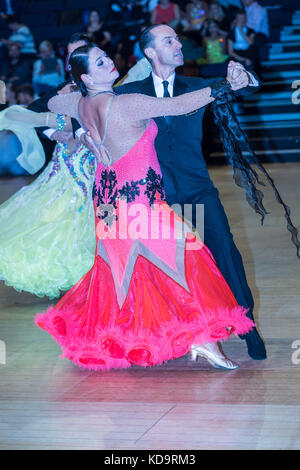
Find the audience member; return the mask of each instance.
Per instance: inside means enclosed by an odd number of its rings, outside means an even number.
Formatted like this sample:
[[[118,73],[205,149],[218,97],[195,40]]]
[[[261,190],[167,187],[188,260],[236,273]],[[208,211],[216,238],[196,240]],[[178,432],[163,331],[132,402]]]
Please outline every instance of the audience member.
[[[248,68],[253,68],[255,60],[255,52],[253,46],[255,38],[255,34],[254,30],[246,26],[247,22],[246,15],[244,11],[240,10],[236,16],[233,26],[234,26],[228,37],[228,51],[231,58],[242,63]]]
[[[223,63],[227,61],[228,57],[226,53],[227,49],[227,45],[226,38],[219,26],[217,22],[213,20],[206,20],[203,30],[207,32],[203,39],[204,55],[204,61],[208,64],[212,64]]]
[[[0,75],[2,80],[12,82],[17,86],[24,83],[30,83],[32,78],[31,63],[27,60],[25,56],[21,55],[21,47],[19,43],[11,43],[8,47],[8,56],[7,60],[3,61],[0,66]]]
[[[255,45],[261,45],[268,41],[269,33],[269,28],[267,10],[263,7],[255,0],[242,0],[246,11],[247,17],[247,26],[255,31],[256,35],[255,40]]]
[[[8,39],[1,39],[2,44],[8,45],[14,43],[18,43],[22,46],[21,52],[25,57],[25,54],[27,58],[34,59],[36,55],[36,50],[33,36],[28,26],[24,25],[21,20],[17,15],[8,15],[6,21],[8,26],[13,32]]]
[[[152,10],[151,14],[151,18],[150,20],[151,24],[167,24],[173,27],[177,27],[176,26],[180,20],[180,10],[177,4],[174,3],[169,0],[160,0],[159,4]]]
[[[217,2],[212,2],[209,6],[208,19],[216,21],[217,23],[222,36],[226,37],[227,36],[230,29],[230,22],[221,5]]]
[[[89,13],[87,26],[83,30],[89,38],[91,42],[98,44],[102,49],[107,49],[111,40],[111,34],[107,27],[104,25],[104,21],[102,20],[100,15],[97,10],[91,10]]]
[[[204,22],[208,17],[208,5],[206,1],[193,0],[187,4],[186,9],[186,16],[185,20],[187,24],[185,24],[185,30],[190,31],[196,30],[200,30],[202,27]]]
[[[29,84],[26,84],[19,86],[16,91],[18,104],[24,106],[29,106],[34,100],[35,96],[33,87]]]
[[[35,61],[33,67],[33,76],[32,80],[35,91],[38,95],[46,93],[50,91],[64,81],[65,77],[64,65],[62,60],[56,57],[51,42],[47,41],[43,41],[39,47],[40,56],[41,58]]]

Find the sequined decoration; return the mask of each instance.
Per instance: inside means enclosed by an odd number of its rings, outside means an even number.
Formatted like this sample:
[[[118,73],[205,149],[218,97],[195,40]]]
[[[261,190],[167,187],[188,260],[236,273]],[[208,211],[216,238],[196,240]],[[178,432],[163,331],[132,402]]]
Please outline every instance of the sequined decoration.
[[[47,179],[46,184],[62,168],[59,159],[60,157],[65,164],[73,180],[81,189],[86,199],[89,196],[86,182],[88,182],[94,175],[95,169],[95,159],[94,155],[80,144],[77,147],[75,151],[71,153],[67,144],[61,143],[56,146],[55,156],[52,161],[52,169]]]
[[[57,128],[58,131],[62,131],[64,129],[66,121],[66,118],[64,114],[57,114],[56,118]]]
[[[46,185],[52,177],[55,176],[60,169],[61,167],[59,159],[59,151],[60,149],[58,145],[56,148],[56,153],[55,157],[52,158],[52,163],[51,161],[52,167],[52,168],[45,183]]]

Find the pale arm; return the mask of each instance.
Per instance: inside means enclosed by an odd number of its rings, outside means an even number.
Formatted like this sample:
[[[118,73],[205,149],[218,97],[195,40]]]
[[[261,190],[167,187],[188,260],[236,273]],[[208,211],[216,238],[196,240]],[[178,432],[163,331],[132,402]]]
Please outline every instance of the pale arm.
[[[28,110],[28,113],[25,114],[21,112],[16,108],[7,110],[6,117],[11,120],[21,122],[31,127],[46,127],[57,128],[57,114],[49,112],[38,113],[33,111]],[[64,131],[72,131],[72,126],[70,117],[65,116],[65,120]]]
[[[64,114],[69,116],[78,120],[78,105],[79,101],[82,96],[80,92],[72,92],[70,93],[63,93],[55,96],[51,98],[48,102],[48,106],[49,110],[56,114]]]
[[[211,95],[211,87],[207,87],[202,89],[195,91],[171,98],[156,98],[136,93],[125,95],[120,95],[118,98],[118,106],[121,113],[127,120],[134,121],[140,121],[161,116],[176,116],[188,113],[205,106],[215,100]]]
[[[239,28],[239,30],[245,40],[248,44],[248,45],[252,45],[254,43],[255,35],[256,34],[252,33],[248,36],[244,33],[243,28]]]

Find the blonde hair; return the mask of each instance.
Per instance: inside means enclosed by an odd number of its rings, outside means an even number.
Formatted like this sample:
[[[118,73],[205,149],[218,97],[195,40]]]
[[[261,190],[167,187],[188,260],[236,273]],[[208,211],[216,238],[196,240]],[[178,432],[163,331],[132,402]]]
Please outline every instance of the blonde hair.
[[[39,50],[40,52],[44,50],[49,48],[53,49],[53,46],[51,42],[47,40],[45,40],[41,42],[39,46]]]

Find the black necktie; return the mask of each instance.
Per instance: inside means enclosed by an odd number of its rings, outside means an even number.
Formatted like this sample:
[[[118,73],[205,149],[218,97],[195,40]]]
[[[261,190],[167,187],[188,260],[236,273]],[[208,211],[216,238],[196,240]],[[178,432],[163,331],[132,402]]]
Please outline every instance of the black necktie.
[[[170,97],[170,92],[169,94],[168,88],[169,82],[165,80],[162,82],[164,89],[163,97],[165,97],[163,98]],[[167,123],[168,125],[170,121],[170,116],[165,116],[165,119]]]

